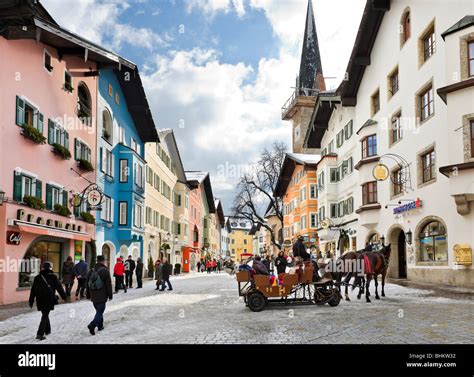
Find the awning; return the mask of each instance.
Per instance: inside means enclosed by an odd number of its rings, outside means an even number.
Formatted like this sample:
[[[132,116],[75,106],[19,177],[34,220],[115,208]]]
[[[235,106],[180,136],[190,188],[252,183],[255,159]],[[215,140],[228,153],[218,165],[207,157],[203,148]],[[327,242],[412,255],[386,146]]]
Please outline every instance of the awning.
[[[86,233],[65,230],[61,230],[44,226],[23,223],[16,220],[16,224],[21,232],[31,233],[35,234],[48,236],[62,238],[84,241],[88,242],[92,240],[91,236]]]

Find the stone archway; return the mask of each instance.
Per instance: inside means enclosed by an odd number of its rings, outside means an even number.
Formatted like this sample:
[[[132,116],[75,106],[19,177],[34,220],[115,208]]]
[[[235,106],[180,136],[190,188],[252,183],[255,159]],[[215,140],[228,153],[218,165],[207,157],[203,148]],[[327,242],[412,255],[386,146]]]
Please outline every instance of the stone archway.
[[[101,255],[103,255],[105,259],[107,266],[111,266],[114,264],[115,246],[112,242],[108,241],[106,241],[102,246],[100,250],[101,250]]]
[[[407,252],[406,243],[405,232],[404,228],[400,225],[396,224],[389,229],[387,233],[387,239],[386,244],[391,244],[391,252],[387,276],[393,278],[400,278],[402,279],[407,278]]]

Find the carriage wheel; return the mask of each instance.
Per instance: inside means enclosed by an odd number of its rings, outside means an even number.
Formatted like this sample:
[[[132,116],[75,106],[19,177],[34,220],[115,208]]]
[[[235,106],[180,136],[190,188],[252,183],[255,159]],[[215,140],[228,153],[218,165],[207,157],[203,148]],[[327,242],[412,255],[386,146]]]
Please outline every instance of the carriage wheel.
[[[341,298],[340,294],[339,293],[336,289],[333,289],[333,298],[327,303],[332,307],[334,307],[339,305]]]
[[[262,293],[257,292],[253,292],[247,297],[248,305],[249,309],[253,311],[254,312],[258,312],[262,311],[266,304],[266,300]]]

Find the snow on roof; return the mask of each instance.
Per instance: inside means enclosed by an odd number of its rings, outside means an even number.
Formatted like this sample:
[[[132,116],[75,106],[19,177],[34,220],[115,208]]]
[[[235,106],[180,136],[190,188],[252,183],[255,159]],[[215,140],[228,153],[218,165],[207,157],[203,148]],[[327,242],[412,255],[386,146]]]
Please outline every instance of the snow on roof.
[[[319,162],[321,158],[321,156],[316,154],[312,154],[294,153],[287,153],[288,157],[299,163],[304,164],[315,164]]]
[[[199,171],[186,171],[185,173],[187,181],[198,181],[200,185],[203,181],[204,181],[208,174],[207,172]]]

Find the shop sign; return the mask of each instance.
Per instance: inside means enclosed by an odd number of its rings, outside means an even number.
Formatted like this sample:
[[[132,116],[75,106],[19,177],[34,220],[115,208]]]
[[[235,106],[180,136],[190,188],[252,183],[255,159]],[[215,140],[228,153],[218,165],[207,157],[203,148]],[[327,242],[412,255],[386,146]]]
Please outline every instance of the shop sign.
[[[422,207],[422,202],[418,197],[417,200],[408,203],[395,208],[394,208],[393,212],[394,214],[398,214],[413,210],[413,209],[417,209]]]
[[[8,233],[7,231],[7,244],[12,245],[16,245],[16,246],[20,245],[21,241],[21,234],[22,233],[9,231]]]
[[[471,247],[467,244],[455,244],[453,247],[455,262],[456,265],[472,265],[472,251]]]
[[[27,214],[24,209],[17,209],[17,220],[24,221],[33,225],[38,225],[47,226],[51,228],[54,228],[58,230],[67,231],[82,232],[82,226],[74,224],[69,222],[65,224],[61,220],[46,219],[40,216],[36,218],[34,214]]]
[[[384,181],[389,177],[390,173],[388,167],[384,164],[378,163],[373,169],[373,177],[378,181]]]

